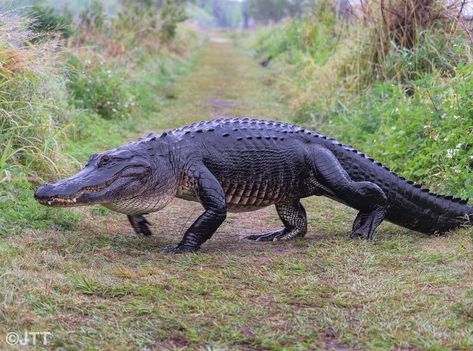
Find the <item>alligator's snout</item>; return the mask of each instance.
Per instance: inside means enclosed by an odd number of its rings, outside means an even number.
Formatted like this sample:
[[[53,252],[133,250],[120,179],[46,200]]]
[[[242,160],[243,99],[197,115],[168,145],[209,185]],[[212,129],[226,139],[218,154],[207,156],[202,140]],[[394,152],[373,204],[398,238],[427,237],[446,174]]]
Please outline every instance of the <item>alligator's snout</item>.
[[[42,185],[35,191],[34,198],[39,201],[46,200],[52,196],[53,191],[54,187],[50,184],[46,183]]]
[[[40,186],[36,191],[34,195],[35,199],[42,204],[52,206],[72,206],[76,205],[77,198],[69,194],[64,187],[58,186],[55,184],[49,184],[47,183]]]

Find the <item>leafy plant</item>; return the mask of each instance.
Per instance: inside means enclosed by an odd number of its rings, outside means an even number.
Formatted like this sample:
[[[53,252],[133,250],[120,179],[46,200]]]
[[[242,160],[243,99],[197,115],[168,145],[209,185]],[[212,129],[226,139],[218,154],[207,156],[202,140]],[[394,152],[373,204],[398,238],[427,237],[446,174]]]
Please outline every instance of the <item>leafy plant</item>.
[[[83,62],[77,57],[71,54],[70,59],[70,71],[68,84],[68,88],[71,94],[72,103],[77,107],[81,109],[86,109],[94,112],[106,119],[129,116],[134,106],[134,97],[127,87],[127,83],[122,75],[117,71],[101,62],[92,62],[92,60],[86,60]]]
[[[105,22],[106,15],[105,14],[105,9],[102,2],[99,0],[93,0],[79,15],[81,26],[87,31],[93,30],[97,30],[102,28]]]

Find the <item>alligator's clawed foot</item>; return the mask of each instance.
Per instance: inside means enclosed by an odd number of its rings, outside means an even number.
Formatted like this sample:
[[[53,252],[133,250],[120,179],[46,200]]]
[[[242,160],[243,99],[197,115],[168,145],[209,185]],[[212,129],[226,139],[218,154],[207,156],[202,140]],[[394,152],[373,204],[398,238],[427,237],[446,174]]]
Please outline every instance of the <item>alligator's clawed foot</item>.
[[[144,216],[140,215],[136,215],[132,216],[128,216],[128,219],[134,230],[137,234],[142,234],[146,236],[148,236],[152,235],[152,233],[149,227],[150,223]]]
[[[357,216],[353,224],[352,232],[349,238],[354,239],[358,237],[362,237],[369,240],[374,240],[375,236],[375,232],[376,228],[380,225],[384,218],[386,211],[385,207],[377,206],[373,210],[369,211],[360,211]]]
[[[169,246],[163,249],[163,252],[166,253],[178,254],[189,253],[194,253],[198,251],[198,248],[196,247],[189,246],[183,245],[179,245],[177,246]]]
[[[267,242],[272,241],[277,241],[284,240],[286,234],[284,229],[280,230],[267,233],[261,234],[250,235],[245,237],[245,239],[255,241]]]

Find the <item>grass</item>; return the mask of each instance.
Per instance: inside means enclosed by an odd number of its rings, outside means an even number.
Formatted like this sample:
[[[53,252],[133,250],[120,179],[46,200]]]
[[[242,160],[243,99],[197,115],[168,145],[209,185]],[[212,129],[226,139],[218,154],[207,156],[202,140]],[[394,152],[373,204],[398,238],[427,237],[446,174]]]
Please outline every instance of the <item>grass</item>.
[[[201,211],[199,204],[177,201],[159,213],[149,216],[155,235],[149,238],[135,237],[124,216],[96,208],[58,211],[63,220],[78,213],[82,217],[74,228],[24,228],[3,238],[0,245],[0,347],[7,348],[3,337],[7,332],[28,330],[49,331],[54,335],[48,349],[67,350],[184,350],[366,350],[467,350],[473,348],[473,324],[472,231],[462,230],[440,237],[426,237],[389,224],[382,225],[375,243],[347,238],[355,212],[328,199],[312,198],[303,201],[309,216],[309,231],[306,239],[276,244],[254,243],[239,239],[245,235],[281,226],[273,208],[256,212],[230,215],[226,222],[198,255],[167,255],[160,252],[163,247],[179,241],[185,229]],[[287,120],[289,108],[273,83],[272,75],[218,34],[199,49],[187,74],[166,88],[172,98],[163,101],[158,110],[146,119],[138,119],[131,130],[105,120],[100,141],[92,136],[78,149],[67,147],[65,152],[77,155],[98,151],[152,130],[167,129],[214,115],[240,114]],[[42,211],[42,207],[31,202],[31,213]]]

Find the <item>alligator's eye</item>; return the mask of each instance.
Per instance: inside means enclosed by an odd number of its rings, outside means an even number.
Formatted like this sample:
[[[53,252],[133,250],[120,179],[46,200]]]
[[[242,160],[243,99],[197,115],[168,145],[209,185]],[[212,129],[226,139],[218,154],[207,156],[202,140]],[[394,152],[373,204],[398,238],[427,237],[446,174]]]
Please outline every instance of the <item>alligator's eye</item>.
[[[113,158],[108,155],[103,155],[100,159],[98,163],[98,167],[101,167],[110,164]]]

